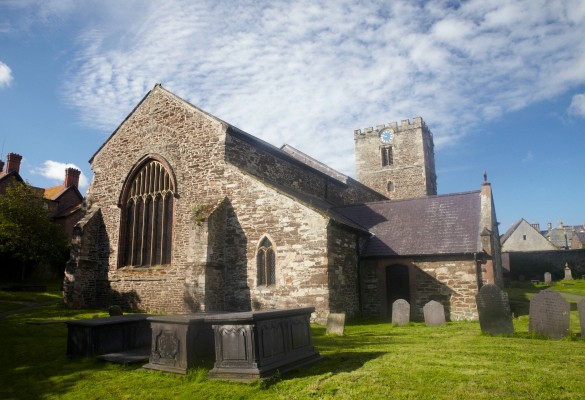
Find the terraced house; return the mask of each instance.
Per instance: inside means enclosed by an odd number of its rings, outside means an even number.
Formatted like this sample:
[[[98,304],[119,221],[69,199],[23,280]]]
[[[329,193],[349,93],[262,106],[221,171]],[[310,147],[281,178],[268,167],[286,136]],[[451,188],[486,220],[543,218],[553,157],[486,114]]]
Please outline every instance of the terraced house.
[[[482,283],[501,280],[498,231],[490,184],[485,179],[479,191],[437,196],[432,133],[420,118],[355,131],[357,180],[338,172],[290,146],[278,148],[215,117],[156,85],[89,160],[95,176],[86,196],[86,213],[74,230],[72,258],[67,265],[64,286],[66,304],[73,307],[119,305],[131,309],[168,313],[226,310],[235,311],[315,306],[314,320],[323,321],[331,311],[388,317],[392,300],[403,297],[412,304],[412,318],[422,318],[422,305],[432,299],[443,302],[452,320],[477,318],[475,295]]]

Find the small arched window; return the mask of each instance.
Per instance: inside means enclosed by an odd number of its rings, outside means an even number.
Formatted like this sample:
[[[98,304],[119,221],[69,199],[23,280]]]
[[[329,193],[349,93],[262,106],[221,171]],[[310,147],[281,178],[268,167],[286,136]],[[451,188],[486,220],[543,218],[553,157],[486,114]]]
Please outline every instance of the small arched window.
[[[275,253],[271,241],[265,237],[261,242],[257,252],[256,262],[257,260],[257,285],[273,285],[276,283],[275,264]]]
[[[392,181],[388,181],[387,186],[387,191],[389,192],[393,192],[394,190],[394,183]]]
[[[133,175],[127,183],[122,201],[121,266],[146,266],[166,264],[170,264],[173,218],[173,202],[175,191],[174,182],[166,168],[161,162],[151,159],[143,164]]]

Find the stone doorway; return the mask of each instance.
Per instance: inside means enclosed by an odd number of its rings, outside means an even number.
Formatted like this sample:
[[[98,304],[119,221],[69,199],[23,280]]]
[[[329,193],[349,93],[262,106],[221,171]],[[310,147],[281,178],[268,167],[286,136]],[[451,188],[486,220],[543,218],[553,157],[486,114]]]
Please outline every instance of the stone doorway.
[[[392,306],[393,302],[399,299],[403,299],[411,303],[410,295],[409,266],[398,264],[386,266],[385,276],[386,278],[386,316],[390,318],[392,317]]]

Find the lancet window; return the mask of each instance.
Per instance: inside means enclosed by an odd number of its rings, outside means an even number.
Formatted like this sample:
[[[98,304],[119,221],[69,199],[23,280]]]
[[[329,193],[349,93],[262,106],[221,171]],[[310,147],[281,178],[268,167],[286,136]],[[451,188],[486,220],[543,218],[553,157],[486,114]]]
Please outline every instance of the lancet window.
[[[381,148],[381,154],[382,166],[389,166],[393,164],[393,151],[392,146],[386,146]]]
[[[125,191],[126,195],[122,205],[123,212],[122,253],[122,266],[130,266],[143,267],[170,263],[173,219],[173,201],[175,192],[174,183],[165,166],[157,160],[149,160],[131,178]]]
[[[275,264],[275,253],[271,241],[265,237],[261,242],[257,252],[257,282],[258,286],[263,285],[273,285],[276,283]]]

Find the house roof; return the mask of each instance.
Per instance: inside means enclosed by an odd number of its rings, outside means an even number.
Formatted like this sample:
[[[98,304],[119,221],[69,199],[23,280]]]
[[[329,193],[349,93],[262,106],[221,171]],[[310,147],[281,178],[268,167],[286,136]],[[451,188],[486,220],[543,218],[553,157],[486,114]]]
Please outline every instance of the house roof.
[[[581,231],[577,232],[575,232],[574,235],[578,238],[581,243],[585,244],[585,232]]]
[[[363,254],[368,257],[403,256],[447,254],[470,254],[481,251],[480,229],[481,200],[479,191],[469,192],[394,201],[375,202],[352,206],[336,207],[333,210],[366,229],[374,235],[369,239]]]
[[[10,179],[10,177],[15,177],[13,178],[20,182],[24,182],[24,181],[20,175],[16,170],[14,170],[8,173],[0,171],[0,182]]]
[[[53,218],[57,219],[60,218],[65,218],[77,212],[82,210],[82,204],[76,204],[53,215]]]
[[[507,252],[535,251],[544,250],[554,250],[555,246],[547,240],[535,226],[522,218],[518,221],[507,230],[505,234],[500,237],[500,242],[502,247],[502,251]]]
[[[55,200],[64,192],[65,188],[63,184],[44,189],[44,197],[51,200]]]
[[[504,235],[501,236],[500,241],[501,244],[504,244],[516,230],[522,222],[522,221],[526,221],[522,218],[519,220],[514,224],[506,231]]]

